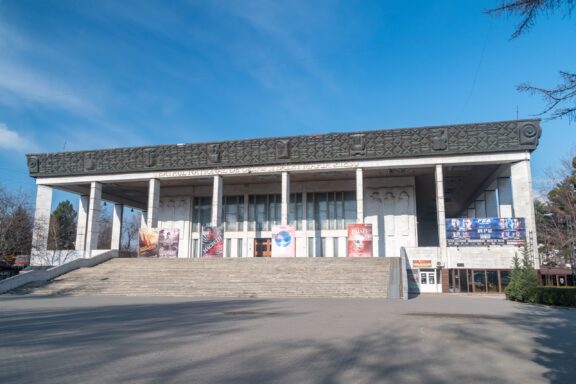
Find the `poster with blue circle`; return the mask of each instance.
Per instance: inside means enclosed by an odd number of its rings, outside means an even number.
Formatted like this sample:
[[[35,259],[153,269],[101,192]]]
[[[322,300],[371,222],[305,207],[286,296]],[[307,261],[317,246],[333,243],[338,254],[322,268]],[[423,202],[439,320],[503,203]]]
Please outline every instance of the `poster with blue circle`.
[[[272,257],[295,257],[295,230],[293,226],[273,226],[272,231]]]

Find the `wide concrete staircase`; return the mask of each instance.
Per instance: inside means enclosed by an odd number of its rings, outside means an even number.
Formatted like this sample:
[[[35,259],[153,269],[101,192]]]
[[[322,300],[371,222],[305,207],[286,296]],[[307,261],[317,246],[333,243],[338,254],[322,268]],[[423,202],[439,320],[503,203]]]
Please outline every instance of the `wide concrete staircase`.
[[[199,297],[354,297],[379,298],[396,297],[399,266],[399,258],[255,258],[233,259],[125,259],[117,258],[90,268],[83,268],[70,272],[44,284],[32,283],[13,290],[9,294],[62,295],[184,296]]]

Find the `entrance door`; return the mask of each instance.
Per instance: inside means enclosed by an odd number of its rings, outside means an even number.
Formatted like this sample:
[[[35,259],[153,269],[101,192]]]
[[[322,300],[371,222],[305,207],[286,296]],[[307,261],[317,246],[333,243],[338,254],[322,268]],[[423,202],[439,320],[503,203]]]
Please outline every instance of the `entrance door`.
[[[271,239],[269,238],[257,238],[255,239],[254,240],[254,256],[257,257],[271,257]]]
[[[437,275],[435,270],[420,270],[419,275],[419,280],[420,292],[424,293],[427,292],[439,292],[438,287]]]

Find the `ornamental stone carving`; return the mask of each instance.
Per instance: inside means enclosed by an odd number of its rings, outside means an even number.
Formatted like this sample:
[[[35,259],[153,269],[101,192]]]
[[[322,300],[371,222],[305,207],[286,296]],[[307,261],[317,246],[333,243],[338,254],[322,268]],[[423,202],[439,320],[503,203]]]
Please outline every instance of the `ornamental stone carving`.
[[[276,158],[279,159],[288,159],[290,158],[289,145],[289,140],[277,140],[276,143]]]
[[[527,123],[519,126],[519,141],[521,145],[537,145],[540,134],[539,129],[532,123]]]
[[[221,160],[220,153],[220,145],[218,144],[208,144],[207,146],[208,158],[209,162],[214,163],[220,163],[220,158]]]
[[[37,157],[35,156],[29,156],[27,160],[27,163],[29,171],[31,174],[38,173],[39,171],[39,161]]]
[[[436,131],[432,138],[432,148],[436,151],[442,150],[446,150],[447,148],[447,130],[443,128],[441,128]]]
[[[156,150],[153,148],[146,148],[148,149],[144,149],[144,166],[148,168],[150,168],[156,166],[156,156],[157,158]]]
[[[360,156],[364,155],[366,151],[365,136],[364,134],[351,134],[350,137],[350,155],[353,156]]]
[[[90,153],[85,153],[84,158],[84,170],[87,171],[95,171],[97,166],[96,155],[94,152],[88,152]]]
[[[313,166],[317,163],[341,163],[362,160],[372,160],[417,157],[436,155],[441,151],[442,155],[475,154],[532,150],[536,148],[541,131],[539,120],[523,120],[423,128],[368,131],[353,133],[339,133],[320,135],[308,135],[284,138],[240,140],[206,144],[165,145],[154,147],[120,148],[86,152],[71,152],[28,155],[27,161],[30,175],[37,177],[70,176],[89,174],[104,174],[146,172],[152,170],[159,172],[199,172],[205,169],[212,169],[217,165],[219,169],[237,169],[243,167],[275,167],[287,164]]]

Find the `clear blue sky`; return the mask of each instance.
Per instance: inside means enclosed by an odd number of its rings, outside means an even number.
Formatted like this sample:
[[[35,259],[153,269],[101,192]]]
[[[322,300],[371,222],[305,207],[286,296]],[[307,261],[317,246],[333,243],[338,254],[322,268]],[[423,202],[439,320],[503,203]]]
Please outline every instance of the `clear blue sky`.
[[[482,12],[498,1],[313,1],[210,1],[0,0],[0,181],[9,188],[34,193],[34,181],[27,176],[24,153],[232,139],[477,122],[513,119],[531,117],[544,108],[541,99],[517,92],[514,86],[526,81],[549,87],[559,82],[557,70],[576,71],[576,52],[573,48],[576,29],[576,15],[570,19],[554,16],[540,18],[534,28],[517,40],[508,40],[518,19],[489,17]],[[537,183],[545,178],[545,169],[556,166],[576,142],[576,124],[561,120],[543,122],[544,131],[539,149],[533,155],[533,175]]]

